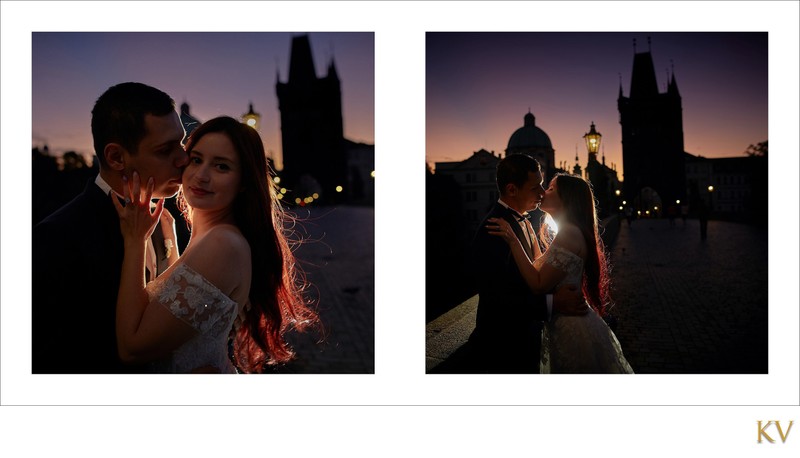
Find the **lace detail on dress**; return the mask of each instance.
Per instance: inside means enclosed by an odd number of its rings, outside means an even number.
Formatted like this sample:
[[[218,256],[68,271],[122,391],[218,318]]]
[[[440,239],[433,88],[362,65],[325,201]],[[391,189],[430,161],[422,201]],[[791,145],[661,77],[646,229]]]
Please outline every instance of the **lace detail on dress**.
[[[202,276],[184,264],[179,264],[160,288],[156,289],[158,302],[165,306],[173,315],[190,325],[201,334],[211,331],[215,333],[224,330],[217,326],[221,318],[230,313],[231,309],[236,309],[236,303],[226,296],[217,288]]]
[[[587,314],[580,316],[567,316],[557,315],[544,325],[542,336],[540,367],[541,373],[633,373],[633,370],[625,358],[617,338],[601,317],[592,308]],[[584,262],[580,256],[556,245],[551,245],[545,253],[533,263],[538,268],[547,263],[565,272],[566,276],[557,286],[571,284],[581,286]]]
[[[151,301],[158,302],[173,314],[196,330],[199,334],[174,351],[169,361],[158,365],[157,370],[167,372],[187,372],[201,367],[212,366],[223,372],[230,372],[232,367],[228,359],[227,347],[228,337],[234,321],[241,307],[201,275],[181,262],[169,275],[162,275],[148,285],[147,290]]]
[[[582,258],[574,253],[557,245],[551,245],[544,254],[537,259],[533,264],[538,268],[546,262],[554,267],[567,273],[567,276],[558,284],[566,284],[575,283],[580,284],[582,275],[584,262]]]

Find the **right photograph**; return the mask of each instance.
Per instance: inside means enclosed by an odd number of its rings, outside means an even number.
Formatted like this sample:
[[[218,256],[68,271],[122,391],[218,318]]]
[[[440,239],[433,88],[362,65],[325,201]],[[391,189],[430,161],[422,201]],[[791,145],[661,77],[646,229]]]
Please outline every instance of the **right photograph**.
[[[768,374],[768,32],[654,32],[474,33],[428,32],[426,42],[426,374],[601,374]]]

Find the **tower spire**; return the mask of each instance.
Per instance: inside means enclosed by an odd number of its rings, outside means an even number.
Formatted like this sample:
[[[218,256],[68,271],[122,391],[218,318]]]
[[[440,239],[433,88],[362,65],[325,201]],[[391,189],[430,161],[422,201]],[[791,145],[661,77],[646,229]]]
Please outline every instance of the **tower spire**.
[[[674,64],[672,60],[670,60],[671,64],[671,74],[668,86],[668,93],[680,96],[675,76],[674,68]]]
[[[289,82],[301,82],[306,83],[317,79],[308,35],[299,35],[292,39],[290,55]]]

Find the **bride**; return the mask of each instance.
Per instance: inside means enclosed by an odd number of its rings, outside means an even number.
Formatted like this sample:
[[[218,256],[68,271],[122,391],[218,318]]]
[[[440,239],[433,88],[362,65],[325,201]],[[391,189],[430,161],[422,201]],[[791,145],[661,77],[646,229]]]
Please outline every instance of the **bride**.
[[[534,243],[534,262],[530,260],[508,223],[501,219],[490,219],[489,233],[503,238],[510,246],[516,263],[529,287],[536,292],[544,292],[563,284],[580,284],[592,312],[577,316],[556,315],[545,325],[542,337],[542,351],[540,367],[542,373],[633,373],[614,334],[602,318],[610,301],[608,276],[603,245],[597,231],[597,218],[593,194],[589,183],[577,176],[565,174],[557,174],[550,183],[540,207],[557,222],[558,233],[544,253],[539,248],[538,244]]]
[[[154,187],[153,177],[148,178],[145,190],[136,171],[130,180],[125,179],[129,193],[124,205],[115,197],[111,197],[119,215],[125,250],[116,309],[116,330],[119,356],[126,362],[156,362],[160,372],[261,372],[266,365],[288,361],[294,355],[283,335],[290,328],[301,330],[318,323],[318,317],[307,305],[302,295],[302,282],[295,268],[295,261],[283,231],[284,217],[270,178],[262,141],[255,130],[230,117],[218,117],[199,126],[188,139],[186,147],[190,162],[184,171],[179,202],[192,229],[189,245],[180,257],[167,255],[172,265],[154,281],[145,285],[146,242],[158,223],[163,209],[163,198],[151,209],[150,202]],[[229,356],[229,342],[232,342],[233,364]]]

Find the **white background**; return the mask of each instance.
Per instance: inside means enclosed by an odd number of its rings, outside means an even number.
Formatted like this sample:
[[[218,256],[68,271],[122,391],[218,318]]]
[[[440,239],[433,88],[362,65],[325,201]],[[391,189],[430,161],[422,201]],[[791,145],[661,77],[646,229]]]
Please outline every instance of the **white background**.
[[[273,454],[376,456],[436,455],[459,456],[526,456],[588,452],[625,456],[715,453],[723,456],[796,455],[800,447],[800,426],[795,425],[782,444],[775,429],[769,430],[776,443],[758,443],[757,421],[780,420],[785,431],[790,419],[800,423],[798,256],[798,69],[798,2],[386,2],[139,2],[2,2],[2,131],[1,140],[2,278],[0,328],[0,450],[6,456],[48,456],[59,454],[94,456]],[[375,31],[376,256],[375,375],[188,376],[30,376],[30,206],[31,34],[37,31]],[[769,375],[510,376],[425,375],[424,290],[425,31],[769,31],[770,52],[770,194],[769,254],[770,342]]]

